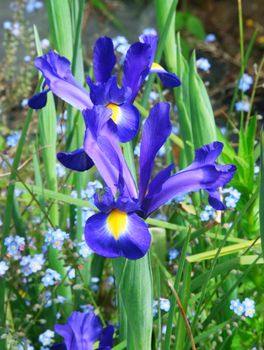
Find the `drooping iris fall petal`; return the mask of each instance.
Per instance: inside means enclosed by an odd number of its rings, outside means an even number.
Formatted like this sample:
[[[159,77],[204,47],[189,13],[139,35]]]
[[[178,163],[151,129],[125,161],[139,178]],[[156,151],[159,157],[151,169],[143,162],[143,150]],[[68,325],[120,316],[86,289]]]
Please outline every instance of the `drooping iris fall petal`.
[[[62,164],[67,168],[72,170],[79,171],[85,171],[91,168],[94,164],[92,160],[87,154],[84,150],[83,147],[72,152],[58,152],[57,154],[57,158],[60,162]]]
[[[85,238],[88,245],[93,251],[100,255],[111,258],[124,257],[134,260],[143,257],[149,249],[151,241],[151,236],[149,232],[148,227],[144,220],[134,213],[130,213],[122,212],[117,209],[113,209],[109,214],[101,213],[95,214],[87,220],[85,228]]]

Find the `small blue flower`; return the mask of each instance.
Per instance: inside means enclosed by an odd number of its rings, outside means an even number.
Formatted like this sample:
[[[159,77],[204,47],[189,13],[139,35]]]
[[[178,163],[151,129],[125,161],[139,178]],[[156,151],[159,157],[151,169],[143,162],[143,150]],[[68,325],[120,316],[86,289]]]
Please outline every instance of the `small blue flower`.
[[[247,112],[249,111],[250,105],[249,101],[245,101],[244,99],[244,101],[240,101],[236,102],[235,107],[237,112],[238,110],[238,112],[243,111]]]
[[[245,72],[241,78],[240,78],[238,82],[238,86],[239,90],[241,90],[245,92],[245,91],[249,90],[251,86],[253,83],[253,78],[249,75],[246,73]]]
[[[17,346],[17,350],[34,350],[34,347],[33,346],[29,344],[27,340],[24,340],[22,344],[20,344]]]
[[[55,333],[54,332],[50,330],[46,330],[44,333],[40,334],[39,338],[39,342],[44,346],[48,346],[52,345],[52,344],[54,340]]]
[[[5,238],[4,244],[7,248],[7,253],[12,256],[14,257],[19,256],[20,252],[21,251],[23,250],[25,245],[25,241],[24,237],[18,236],[10,236]]]
[[[66,269],[68,276],[69,279],[74,279],[76,276],[75,269],[69,266],[67,267],[66,268]]]
[[[237,203],[239,200],[241,196],[241,193],[236,189],[232,187],[228,187],[230,188],[225,188],[222,192],[225,196],[225,203],[227,208],[231,208],[233,209],[236,207]]]
[[[56,299],[57,303],[60,304],[64,304],[66,300],[66,298],[64,296],[58,295]]]
[[[215,218],[215,211],[211,206],[207,205],[206,205],[204,210],[201,212],[200,216],[201,220],[205,222],[206,221],[208,221]]]
[[[175,248],[171,248],[173,249],[170,249],[168,254],[169,260],[170,262],[174,260],[179,256],[179,251]]]
[[[0,277],[4,276],[7,271],[9,268],[8,264],[4,261],[0,261]]]
[[[254,315],[256,310],[255,309],[255,301],[248,298],[244,298],[246,299],[242,302],[244,309],[244,316],[246,317],[250,317],[251,319]]]
[[[54,230],[50,228],[47,232],[45,236],[45,243],[50,244],[54,247],[52,248],[61,249],[63,244],[65,240],[69,238],[69,234],[68,234],[60,229]]]
[[[66,168],[62,165],[60,163],[56,163],[56,172],[58,177],[62,177],[66,175]]]
[[[160,309],[164,311],[165,312],[169,312],[170,308],[170,302],[169,300],[164,298],[160,298]]]
[[[211,68],[211,64],[209,63],[208,59],[204,58],[199,58],[196,62],[196,64],[197,68],[203,71],[208,72],[209,72],[210,68]]]
[[[4,21],[3,24],[3,29],[7,30],[11,30],[12,28],[12,22],[10,21]]]
[[[44,255],[42,254],[35,254],[32,258],[30,255],[22,257],[20,264],[22,268],[22,273],[26,276],[28,276],[38,271],[42,270],[43,266],[45,262]]]
[[[216,41],[216,35],[212,33],[208,33],[210,34],[207,34],[205,39],[205,43],[212,43]]]
[[[238,316],[242,316],[243,315],[245,310],[244,311],[244,306],[240,301],[239,299],[233,299],[235,300],[231,300],[230,307],[230,309],[234,311],[234,313],[238,315]]]
[[[27,13],[31,13],[41,9],[43,8],[43,3],[42,1],[32,0],[28,0],[26,4],[25,9]]]
[[[87,258],[93,253],[91,249],[88,246],[85,241],[80,241],[82,242],[79,242],[77,246],[78,246],[78,251],[81,257],[86,258]]]
[[[8,136],[7,135],[6,142],[7,146],[11,147],[15,147],[17,144],[20,138],[21,134],[21,132],[13,132],[13,133]]]
[[[47,38],[43,38],[40,42],[42,50],[43,49],[44,50],[48,49],[48,48],[50,45],[50,43],[48,39]]]
[[[61,277],[59,273],[56,271],[51,269],[47,269],[46,273],[44,277],[42,277],[42,283],[43,283],[45,287],[52,286],[61,281]]]
[[[155,102],[159,99],[160,96],[159,93],[158,93],[155,91],[151,91],[149,95],[149,97],[150,101]]]

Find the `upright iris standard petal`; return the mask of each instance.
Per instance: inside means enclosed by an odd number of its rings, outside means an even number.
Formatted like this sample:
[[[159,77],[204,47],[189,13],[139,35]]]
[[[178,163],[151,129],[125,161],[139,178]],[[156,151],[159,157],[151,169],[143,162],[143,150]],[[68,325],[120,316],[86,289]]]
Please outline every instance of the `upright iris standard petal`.
[[[149,232],[147,224],[136,214],[123,212],[117,209],[113,209],[109,214],[101,213],[95,214],[87,220],[85,228],[85,238],[88,245],[95,253],[109,258],[124,257],[134,260],[143,257],[149,249],[151,241],[151,236]]]
[[[111,74],[112,71],[116,62],[116,57],[114,53],[114,49],[112,40],[110,38],[106,37],[101,37],[96,41],[94,49],[94,56],[93,65],[95,80],[98,82],[105,82],[110,78]]]
[[[231,180],[237,168],[233,165],[218,165],[213,163],[212,159],[216,157],[215,147],[211,144],[203,147],[203,150],[207,148],[208,152],[204,152],[204,156],[200,158],[200,162],[194,161],[195,166],[192,165],[161,183],[160,186],[153,186],[150,184],[150,190],[142,203],[142,209],[147,217],[149,215],[156,209],[177,195],[202,189],[208,191],[209,195],[209,203],[218,210],[223,210],[224,206],[220,200],[220,196],[216,194],[217,189],[226,185]],[[199,152],[199,150],[196,152],[201,155],[203,151]],[[217,142],[214,146],[219,147]],[[208,154],[212,152],[211,156]],[[205,159],[207,160],[205,164]]]
[[[139,128],[140,116],[139,112],[136,107],[130,104],[123,104],[119,106],[115,104],[110,103],[106,107],[112,111],[112,115],[111,117],[117,127],[117,132],[120,142],[127,142],[134,138],[138,132]]]
[[[63,325],[59,324],[55,325],[55,330],[58,334],[64,338],[64,343],[52,347],[52,349],[57,350],[63,349],[72,350],[92,350],[95,342],[102,339],[101,337],[104,337],[104,344],[102,349],[111,349],[113,342],[113,333],[108,330],[104,330],[101,322],[98,316],[95,315],[93,311],[89,312],[90,313],[73,312],[67,321],[67,324]],[[105,332],[109,335],[105,338]]]
[[[154,161],[156,155],[159,150],[165,142],[168,137],[171,133],[172,127],[170,120],[169,112],[170,108],[168,103],[157,103],[151,110],[148,118],[145,123],[143,128],[141,145],[140,150],[140,180],[139,184],[140,194],[140,199],[143,199],[147,190],[148,185]]]
[[[92,160],[87,154],[84,150],[83,147],[72,152],[61,152],[57,153],[57,158],[66,168],[77,171],[84,171],[90,169],[94,164]]]
[[[124,64],[123,86],[131,89],[131,96],[127,102],[132,104],[141,86],[149,72],[151,63],[151,49],[149,45],[142,43],[138,42],[132,45],[131,45],[127,52]]]
[[[119,141],[115,131],[114,133],[110,127],[110,126],[115,127],[114,123],[110,119],[111,124],[109,126],[109,120],[111,117],[111,110],[97,106],[92,110],[87,110],[83,113],[87,128],[86,131],[84,143],[84,149],[95,164],[103,179],[114,195],[117,192],[120,175],[127,179],[124,188],[125,194],[132,198],[137,198],[137,193],[134,180],[125,161],[119,145]]]
[[[73,77],[70,68],[70,63],[65,57],[61,56],[53,51],[49,51],[46,55],[36,58],[35,63],[36,68],[40,70],[44,77],[46,83],[52,92],[59,97],[68,103],[72,105],[78,109],[82,110],[86,108],[92,108],[92,103],[88,91],[83,88]]]

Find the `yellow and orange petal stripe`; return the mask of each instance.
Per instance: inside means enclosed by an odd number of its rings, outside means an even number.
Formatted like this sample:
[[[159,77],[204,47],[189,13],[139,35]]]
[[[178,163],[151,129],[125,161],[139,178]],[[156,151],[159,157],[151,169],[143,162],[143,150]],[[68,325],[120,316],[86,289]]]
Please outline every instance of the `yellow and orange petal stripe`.
[[[127,213],[125,212],[120,211],[116,209],[115,209],[111,211],[107,218],[107,228],[109,231],[114,237],[117,240],[121,234],[125,232],[127,228],[128,219],[127,217]]]
[[[115,104],[111,103],[110,103],[106,105],[106,108],[109,108],[112,112],[112,117],[111,117],[113,121],[117,124],[119,122],[121,115],[121,110],[119,106]]]

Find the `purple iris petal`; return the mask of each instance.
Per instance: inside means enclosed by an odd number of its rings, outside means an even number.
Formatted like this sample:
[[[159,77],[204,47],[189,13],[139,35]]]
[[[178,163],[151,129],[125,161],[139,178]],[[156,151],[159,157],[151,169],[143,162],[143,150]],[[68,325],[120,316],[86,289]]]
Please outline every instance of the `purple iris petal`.
[[[94,49],[94,61],[93,59],[94,64],[93,67],[94,71],[94,75],[97,82],[105,82],[110,78],[111,74],[111,73],[116,62],[116,57],[114,53],[114,49],[112,40],[110,38],[106,37],[101,37],[96,41]]]
[[[93,82],[88,76],[87,78],[87,82],[90,88],[90,94],[92,102],[96,105],[101,105],[105,106],[110,103],[114,103],[118,105],[124,103],[129,97],[131,93],[131,90],[127,88],[122,87],[120,88],[117,83],[117,78],[113,75],[109,80],[103,83],[93,83]]]
[[[36,58],[35,63],[36,68],[40,70],[44,77],[47,84],[53,93],[68,103],[72,105],[78,109],[82,110],[86,108],[92,108],[92,103],[88,91],[83,88],[73,77],[70,68],[70,63],[65,57],[61,56],[53,51],[49,51],[46,55]]]
[[[28,102],[28,106],[33,109],[40,109],[44,107],[46,105],[47,101],[47,94],[50,90],[51,89],[46,89],[36,94],[30,98]]]
[[[139,112],[136,107],[130,104],[123,104],[114,108],[117,109],[116,115],[117,114],[115,122],[117,126],[117,133],[119,137],[120,142],[127,142],[135,137],[138,132],[139,128],[140,116]],[[113,110],[112,114],[112,116],[114,112]]]
[[[111,349],[113,345],[113,341],[114,327],[110,325],[109,327],[104,328],[100,336],[100,341],[98,350],[111,350]]]
[[[90,169],[94,164],[90,157],[87,155],[83,148],[81,148],[71,152],[61,152],[57,153],[57,159],[67,168],[77,171],[84,171]]]
[[[225,205],[221,202],[220,194],[218,190],[207,190],[208,194],[209,194],[208,201],[209,203],[214,209],[219,210],[224,210],[226,209]]]
[[[126,195],[128,195],[132,198],[138,196],[133,178],[125,161],[119,145],[119,141],[117,135],[111,131],[110,124],[111,111],[107,108],[97,106],[92,110],[87,110],[83,112],[87,128],[86,131],[84,143],[84,148],[88,155],[94,162],[103,179],[114,195],[117,191],[120,174],[121,171],[123,177],[126,178],[125,188],[124,190]]]
[[[134,259],[138,259],[144,256],[148,250],[151,242],[151,236],[149,232],[147,224],[135,213],[129,214],[113,210],[110,214],[99,213],[94,215],[87,220],[85,228],[85,238],[88,245],[95,253],[109,258],[124,257],[134,260]],[[111,215],[116,217],[109,219]]]
[[[151,65],[154,61],[157,47],[158,40],[158,36],[156,35],[142,35],[139,37],[140,41],[141,42],[147,44],[151,47]]]
[[[133,103],[134,100],[141,86],[149,72],[150,67],[151,63],[151,49],[149,45],[143,43],[137,42],[130,46],[127,52],[124,64],[123,86],[131,89],[131,96],[127,102]]]
[[[140,199],[144,198],[148,185],[154,161],[156,155],[159,150],[165,142],[168,137],[171,133],[172,127],[169,114],[170,107],[168,103],[158,103],[151,109],[150,114],[145,123],[143,128],[141,145],[140,150],[140,180],[139,184],[140,194]]]
[[[176,167],[174,166],[176,165],[172,164],[167,167],[159,172],[153,179],[150,184],[148,190],[148,195],[154,194],[161,191],[163,183],[169,179],[171,175],[172,170]]]
[[[194,163],[184,170],[171,177],[159,186],[156,186],[157,190],[156,192],[153,185],[151,190],[142,203],[142,208],[146,216],[150,215],[156,209],[177,195],[201,189],[207,190],[209,194],[209,198],[210,204],[219,210],[223,210],[224,206],[220,201],[220,197],[216,193],[217,189],[226,185],[231,180],[237,168],[233,165],[216,165],[213,161],[217,155],[219,143],[215,143],[215,148],[212,144],[204,146],[201,150],[197,150],[196,154],[203,155],[203,157],[200,157],[200,161],[195,160]],[[207,149],[207,153],[203,151]]]
[[[105,213],[109,213],[114,206],[114,197],[110,188],[106,187],[105,190],[104,194],[100,197],[98,193],[95,193],[94,198],[94,203],[97,208],[101,211]]]
[[[52,346],[51,346],[50,350],[67,350],[67,348],[65,344],[63,343],[59,343],[61,344],[55,344]]]
[[[67,321],[67,324],[63,325],[55,324],[55,330],[58,334],[64,338],[64,343],[66,346],[67,350],[92,350],[94,344],[101,336],[103,328],[102,324],[99,318],[92,311],[89,313],[73,312]],[[112,346],[113,342],[109,335],[105,342],[106,346]],[[109,343],[107,344],[107,340]]]
[[[188,170],[193,169],[206,164],[214,164],[221,153],[224,147],[223,143],[216,141],[195,150],[195,157],[194,161],[184,170]]]
[[[159,65],[154,63],[154,64],[155,65],[151,66],[150,73],[158,73],[158,75],[164,86],[169,87],[176,87],[180,85],[181,83],[180,79],[179,79],[175,73],[171,73],[166,71],[163,67]],[[153,64],[156,52],[157,44],[158,40],[158,36],[154,35],[141,35],[140,37],[140,41],[146,44],[150,45],[151,49],[152,56],[151,57],[151,65]]]
[[[163,73],[158,73],[158,75],[164,86],[167,87],[173,88],[181,85],[181,81],[180,80],[175,73],[165,72]]]

